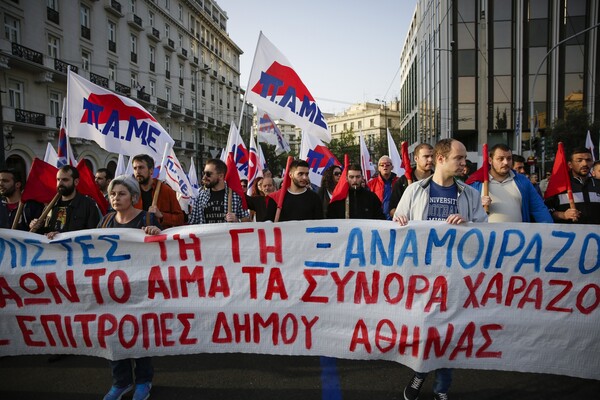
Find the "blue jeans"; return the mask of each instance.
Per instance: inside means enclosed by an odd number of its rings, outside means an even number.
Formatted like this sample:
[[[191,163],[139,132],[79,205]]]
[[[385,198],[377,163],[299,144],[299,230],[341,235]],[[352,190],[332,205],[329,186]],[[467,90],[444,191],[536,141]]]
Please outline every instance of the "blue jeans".
[[[130,359],[126,359],[114,361],[110,361],[110,364],[112,372],[113,386],[120,387],[125,387],[134,383],[139,384],[149,382],[151,382],[153,378],[153,368],[151,360],[151,357],[143,357],[145,358]],[[134,378],[134,373],[135,375],[135,381]]]
[[[451,385],[452,381],[452,373],[453,369],[449,368],[444,368],[435,370],[435,381],[433,387],[433,393],[447,393]],[[416,372],[415,375],[421,379],[425,379],[428,375],[428,373],[422,373]]]

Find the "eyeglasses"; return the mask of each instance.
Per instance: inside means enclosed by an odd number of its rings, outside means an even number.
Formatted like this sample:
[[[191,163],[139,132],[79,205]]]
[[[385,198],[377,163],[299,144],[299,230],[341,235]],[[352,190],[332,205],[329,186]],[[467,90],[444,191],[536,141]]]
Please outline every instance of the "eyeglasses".
[[[341,174],[341,172],[337,171],[338,172],[334,172],[333,175],[336,176],[340,176]]]
[[[203,171],[203,176],[205,176],[209,178],[212,176],[213,172],[211,171]]]
[[[393,165],[390,163],[381,163],[380,162],[379,167],[390,167]]]

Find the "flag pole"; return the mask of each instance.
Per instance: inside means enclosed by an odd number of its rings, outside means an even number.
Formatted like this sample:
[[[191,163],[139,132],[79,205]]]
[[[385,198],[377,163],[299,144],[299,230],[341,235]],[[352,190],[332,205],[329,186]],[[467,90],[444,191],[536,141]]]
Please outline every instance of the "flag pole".
[[[482,156],[483,180],[483,185],[482,194],[485,196],[489,196],[489,160],[488,145],[486,142],[482,147]],[[483,207],[488,214],[489,212],[489,204]]]
[[[284,184],[282,188],[281,187],[280,197],[277,202],[277,208],[274,220],[274,222],[278,222],[280,218],[281,210],[287,189]],[[293,160],[293,156],[288,156],[284,177],[284,182],[288,176],[290,167]]]
[[[238,126],[241,128],[244,112],[246,102],[246,98],[248,90],[250,90],[249,85],[250,87],[250,81],[254,64],[256,59],[256,56],[260,39],[262,35],[262,31],[260,31],[255,51],[253,58],[252,65],[248,79],[248,81],[244,95],[242,104],[240,112],[240,117]]]
[[[12,225],[11,228],[13,230],[17,228],[18,222],[20,219],[23,212],[24,204],[23,202],[19,202],[19,203],[15,217]]]
[[[57,192],[53,199],[52,200],[44,209],[42,213],[38,219],[38,224],[37,224],[32,228],[30,228],[30,232],[35,233],[39,228],[39,224],[42,223],[61,196],[61,192]]]

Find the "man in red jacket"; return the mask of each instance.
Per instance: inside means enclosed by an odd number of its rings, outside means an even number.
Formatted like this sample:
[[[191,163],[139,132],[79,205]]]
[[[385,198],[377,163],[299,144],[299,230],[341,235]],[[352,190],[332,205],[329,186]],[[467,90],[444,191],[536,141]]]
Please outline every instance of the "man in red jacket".
[[[148,154],[141,154],[134,157],[132,163],[134,171],[134,175],[140,185],[141,196],[135,207],[155,214],[162,227],[165,229],[175,226],[179,226],[184,224],[184,214],[177,199],[175,191],[167,184],[152,177],[154,166],[154,160]],[[157,202],[153,204],[154,195],[156,190],[158,190]]]
[[[378,196],[382,204],[382,210],[387,219],[391,221],[391,217],[389,213],[390,207],[390,201],[392,193],[392,187],[398,178],[395,173],[392,172],[393,168],[392,161],[389,156],[385,155],[378,160],[378,174],[368,182],[369,189]]]

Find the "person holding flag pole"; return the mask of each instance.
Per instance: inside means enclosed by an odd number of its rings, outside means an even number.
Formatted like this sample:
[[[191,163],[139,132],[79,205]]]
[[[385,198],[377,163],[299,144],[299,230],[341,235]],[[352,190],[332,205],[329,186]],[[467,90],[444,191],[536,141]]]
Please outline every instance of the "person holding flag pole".
[[[348,160],[348,155],[345,155],[344,160],[345,167],[342,175],[332,195],[331,201],[328,208],[327,218],[332,219],[378,219],[382,220],[386,219],[381,209],[381,202],[377,196],[362,186],[363,178],[361,165],[355,164],[350,164]]]
[[[589,224],[600,224],[600,180],[589,176],[593,163],[590,150],[584,147],[579,147],[572,150],[569,161],[566,161],[563,143],[559,142],[552,173],[545,194],[546,203],[555,222],[564,223]]]

